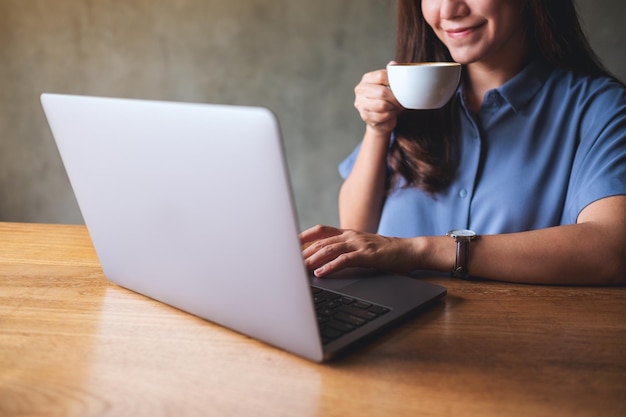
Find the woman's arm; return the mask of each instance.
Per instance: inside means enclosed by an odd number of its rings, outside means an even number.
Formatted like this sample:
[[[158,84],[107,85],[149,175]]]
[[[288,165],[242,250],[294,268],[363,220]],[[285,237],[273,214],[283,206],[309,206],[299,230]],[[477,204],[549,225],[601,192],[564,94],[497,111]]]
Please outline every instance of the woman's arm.
[[[387,153],[391,134],[396,125],[397,113],[401,108],[388,87],[387,70],[380,70],[365,74],[360,82],[355,88],[355,106],[366,125],[366,129],[360,149],[353,168],[340,189],[339,198],[339,214],[341,227],[375,233],[379,222],[384,199],[387,164]]]
[[[342,185],[339,194],[339,214],[340,224],[342,228],[359,230],[373,233],[377,231],[384,200],[386,171],[386,158],[389,141],[389,134],[380,133],[368,126],[357,157],[351,172]]]
[[[626,196],[615,196],[599,200],[589,205],[581,212],[575,225],[561,226],[508,235],[485,236],[482,241],[476,241],[468,268],[474,275],[501,280],[528,283],[559,284],[626,284]]]
[[[589,205],[580,213],[577,224],[549,228],[526,232],[483,236],[471,243],[468,268],[472,275],[494,280],[538,284],[606,285],[613,284],[626,284],[626,196],[614,196],[599,200]],[[420,269],[444,271],[451,271],[455,261],[456,243],[448,236],[439,236],[408,238],[389,238],[374,234],[317,226],[301,233],[303,243],[314,242],[303,251],[306,264],[320,277],[348,267],[366,267],[402,273]]]

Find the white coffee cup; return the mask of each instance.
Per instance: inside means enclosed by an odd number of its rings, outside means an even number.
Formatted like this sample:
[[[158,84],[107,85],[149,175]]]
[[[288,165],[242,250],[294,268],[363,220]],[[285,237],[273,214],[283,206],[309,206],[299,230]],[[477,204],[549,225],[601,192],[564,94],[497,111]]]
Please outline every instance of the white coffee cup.
[[[435,109],[440,108],[448,102],[456,90],[461,76],[461,64],[452,62],[426,62],[422,63],[392,63],[387,66],[387,70],[390,89],[400,104],[407,109]]]

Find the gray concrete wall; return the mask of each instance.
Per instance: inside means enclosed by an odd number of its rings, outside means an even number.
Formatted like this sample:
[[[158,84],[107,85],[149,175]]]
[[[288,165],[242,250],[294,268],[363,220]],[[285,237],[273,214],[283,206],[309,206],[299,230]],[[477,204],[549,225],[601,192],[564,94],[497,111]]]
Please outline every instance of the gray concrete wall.
[[[39,104],[39,94],[44,91],[171,100],[256,105],[264,105],[275,111],[281,121],[302,228],[319,222],[337,224],[336,196],[341,181],[335,167],[360,139],[363,127],[353,105],[353,89],[363,72],[382,67],[392,57],[394,36],[393,0],[44,0],[0,0],[0,221],[27,221],[62,223],[81,223],[81,217]],[[581,9],[592,43],[611,69],[626,81],[626,58],[624,53],[626,4],[623,0],[580,0]]]

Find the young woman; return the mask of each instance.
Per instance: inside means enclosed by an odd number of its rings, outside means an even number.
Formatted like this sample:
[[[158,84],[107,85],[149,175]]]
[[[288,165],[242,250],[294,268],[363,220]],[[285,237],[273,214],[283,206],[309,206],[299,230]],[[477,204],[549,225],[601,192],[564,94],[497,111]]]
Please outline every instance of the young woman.
[[[581,30],[573,0],[398,0],[397,62],[456,61],[463,64],[463,77],[456,95],[441,110],[411,111],[401,108],[389,88],[385,69],[365,74],[355,89],[355,106],[366,125],[363,141],[339,168],[346,179],[339,194],[340,229],[319,225],[301,233],[305,263],[319,278],[348,267],[366,267],[402,273],[418,270],[455,271],[455,275],[528,283],[563,284],[626,284],[626,89],[601,66]],[[445,235],[451,229],[470,229],[472,233],[463,231]]]

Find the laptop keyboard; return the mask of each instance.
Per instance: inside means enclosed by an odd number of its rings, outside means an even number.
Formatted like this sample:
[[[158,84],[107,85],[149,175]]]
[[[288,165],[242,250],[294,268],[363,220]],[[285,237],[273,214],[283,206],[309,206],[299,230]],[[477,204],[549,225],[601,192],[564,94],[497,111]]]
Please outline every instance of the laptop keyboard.
[[[321,336],[324,345],[389,312],[388,308],[372,303],[350,297],[327,290],[312,286],[313,297]]]

